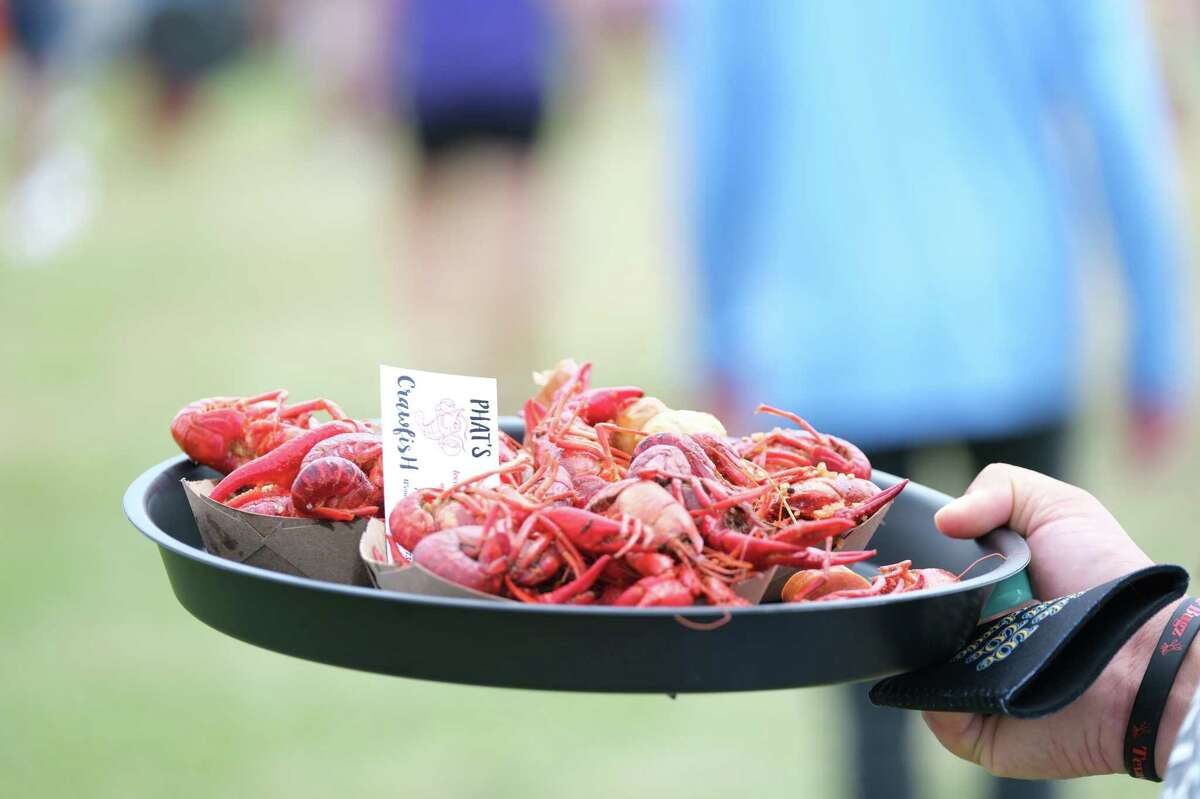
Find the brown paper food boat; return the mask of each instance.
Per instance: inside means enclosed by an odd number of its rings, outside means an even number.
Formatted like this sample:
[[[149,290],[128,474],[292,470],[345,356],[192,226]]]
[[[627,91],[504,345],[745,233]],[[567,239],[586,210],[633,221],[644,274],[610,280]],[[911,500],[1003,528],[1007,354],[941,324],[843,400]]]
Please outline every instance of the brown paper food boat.
[[[387,551],[386,526],[382,520],[371,518],[362,533],[358,548],[361,561],[366,567],[372,583],[382,590],[446,597],[482,599],[501,602],[515,602],[513,600],[470,589],[436,575],[417,564],[407,561],[391,564],[380,559],[379,554]]]
[[[367,520],[360,519],[350,522],[329,522],[309,518],[277,517],[251,513],[228,507],[210,499],[209,495],[215,486],[212,480],[184,481],[185,493],[206,549],[222,558],[287,574],[358,586],[371,586],[371,579],[357,548]]]

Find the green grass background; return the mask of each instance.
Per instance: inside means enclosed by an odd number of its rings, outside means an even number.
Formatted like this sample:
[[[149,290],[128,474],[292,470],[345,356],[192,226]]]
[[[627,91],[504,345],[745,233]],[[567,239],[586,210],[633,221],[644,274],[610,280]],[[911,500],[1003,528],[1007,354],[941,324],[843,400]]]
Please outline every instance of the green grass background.
[[[0,500],[4,548],[0,563],[0,795],[45,797],[386,796],[840,795],[847,787],[847,731],[837,691],[824,689],[681,698],[584,696],[473,688],[380,677],[299,661],[236,642],[194,620],[174,601],[155,549],[124,520],[119,499],[133,476],[176,451],[166,428],[176,408],[196,397],[288,386],[294,396],[331,395],[357,415],[375,413],[375,366],[413,356],[398,314],[399,179],[385,149],[324,127],[306,93],[279,63],[256,60],[220,79],[200,127],[186,135],[176,159],[156,157],[137,113],[141,99],[119,75],[98,83],[79,121],[100,175],[97,216],[82,238],[40,269],[0,264]],[[603,62],[586,100],[556,129],[547,165],[555,301],[544,311],[557,336],[538,357],[569,353],[598,360],[601,378],[652,385],[668,397],[683,397],[690,368],[681,352],[692,322],[670,215],[660,86],[638,80],[641,66],[614,59]],[[1195,436],[1180,441],[1178,462],[1165,471],[1143,472],[1123,456],[1111,284],[1099,278],[1091,302],[1096,344],[1089,356],[1089,403],[1074,450],[1079,480],[1101,496],[1154,557],[1195,565]],[[915,734],[922,794],[943,797],[971,795],[982,788],[982,774],[939,750],[922,727]],[[1112,776],[1073,783],[1066,796],[1151,796],[1155,789]],[[917,475],[953,491],[962,487],[949,452]]]

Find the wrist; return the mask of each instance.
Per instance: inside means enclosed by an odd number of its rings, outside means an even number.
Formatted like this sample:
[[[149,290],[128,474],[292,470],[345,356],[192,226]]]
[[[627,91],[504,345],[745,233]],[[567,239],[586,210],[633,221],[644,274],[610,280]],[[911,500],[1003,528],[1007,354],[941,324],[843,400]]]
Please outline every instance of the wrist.
[[[1165,778],[1168,761],[1179,731],[1188,712],[1200,682],[1200,646],[1193,644],[1189,648],[1179,668],[1160,722],[1158,735],[1156,740],[1155,767],[1159,776]]]
[[[1136,632],[1119,652],[1112,665],[1116,679],[1109,693],[1109,717],[1106,725],[1107,733],[1103,747],[1105,765],[1111,773],[1124,773],[1124,737],[1136,697],[1166,624],[1182,603],[1179,599],[1161,610]],[[1173,682],[1169,696],[1159,721],[1155,747],[1155,769],[1160,776],[1165,776],[1167,762],[1177,734],[1200,682],[1200,644],[1189,649]]]

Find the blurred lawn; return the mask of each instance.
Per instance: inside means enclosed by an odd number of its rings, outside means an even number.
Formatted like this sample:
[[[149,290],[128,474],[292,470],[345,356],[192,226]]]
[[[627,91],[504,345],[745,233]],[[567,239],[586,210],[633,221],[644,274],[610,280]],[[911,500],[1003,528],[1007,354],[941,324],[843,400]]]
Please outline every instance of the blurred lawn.
[[[200,624],[175,604],[155,550],[122,517],[119,497],[135,474],[175,452],[166,427],[176,408],[196,397],[288,387],[295,397],[331,395],[356,414],[373,414],[377,363],[404,363],[393,263],[397,202],[384,153],[322,127],[305,96],[276,64],[252,62],[220,81],[208,116],[171,163],[154,158],[134,113],[139,102],[126,81],[101,84],[88,118],[102,182],[98,216],[84,238],[41,270],[0,266],[0,408],[0,486],[8,551],[0,563],[0,793],[9,796],[152,796],[279,795],[309,797],[364,795],[535,796],[686,795],[841,795],[847,783],[839,695],[831,690],[679,698],[595,697],[470,688],[377,677],[299,661],[241,644]],[[654,271],[672,262],[654,101],[619,67],[608,63],[583,114],[564,125],[550,155],[556,285],[565,297],[546,313],[562,336],[544,352],[597,358],[602,379],[651,384],[669,396],[686,386],[686,366],[677,359],[686,319],[672,299],[687,295],[676,273]],[[1188,519],[1196,457],[1189,436],[1182,465],[1164,474],[1141,474],[1120,460],[1117,399],[1103,365],[1108,344],[1098,347],[1092,402],[1080,436],[1080,480],[1101,496],[1156,558],[1196,563]],[[942,797],[972,795],[982,784],[979,773],[938,750],[923,729],[917,734],[923,790]],[[1155,789],[1119,777],[1071,784],[1067,796],[1151,796]],[[936,465],[925,478],[957,488]],[[1102,294],[1096,317],[1108,316]]]

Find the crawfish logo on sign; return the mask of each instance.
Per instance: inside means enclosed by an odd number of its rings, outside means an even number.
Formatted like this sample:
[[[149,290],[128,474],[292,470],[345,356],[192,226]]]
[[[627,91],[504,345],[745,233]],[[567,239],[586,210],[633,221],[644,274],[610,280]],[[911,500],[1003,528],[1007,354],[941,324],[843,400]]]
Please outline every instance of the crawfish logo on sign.
[[[417,412],[418,422],[424,435],[438,446],[445,455],[450,456],[460,455],[465,449],[467,444],[467,414],[465,409],[457,405],[452,399],[447,397],[438,401],[431,413]]]
[[[491,378],[447,374],[395,367],[380,366],[380,402],[384,448],[384,488],[387,513],[415,488],[445,488],[465,478],[495,469],[498,465],[498,420],[496,412],[496,381]],[[482,485],[499,483],[498,475],[481,480]]]

